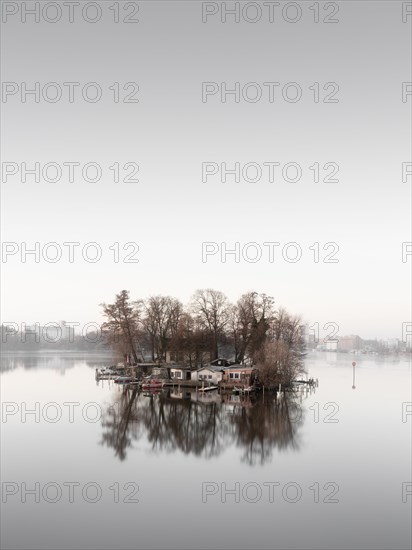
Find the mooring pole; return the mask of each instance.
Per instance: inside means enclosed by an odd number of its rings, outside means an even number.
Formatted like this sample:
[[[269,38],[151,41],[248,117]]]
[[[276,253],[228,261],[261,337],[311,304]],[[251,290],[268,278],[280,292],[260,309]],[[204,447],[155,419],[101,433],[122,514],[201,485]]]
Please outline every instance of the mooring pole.
[[[353,382],[352,389],[355,389],[356,388],[355,383],[355,372],[356,362],[354,361],[352,362],[353,372]]]

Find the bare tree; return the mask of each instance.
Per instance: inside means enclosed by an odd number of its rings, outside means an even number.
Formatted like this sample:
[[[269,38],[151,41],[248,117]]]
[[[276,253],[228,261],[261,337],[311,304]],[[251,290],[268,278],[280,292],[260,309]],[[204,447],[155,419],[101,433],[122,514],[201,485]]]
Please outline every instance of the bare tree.
[[[274,298],[263,293],[259,294],[253,291],[242,295],[234,306],[230,309],[230,332],[232,337],[235,350],[235,361],[242,362],[247,354],[253,359],[256,354],[262,346],[266,338],[266,334],[273,319],[274,313]]]
[[[173,336],[170,344],[170,348],[176,360],[181,361],[192,367],[202,366],[209,358],[209,352],[211,345],[211,338],[209,333],[199,321],[199,319],[195,318],[188,313],[184,313],[180,316],[177,329]]]
[[[165,360],[169,342],[173,335],[176,332],[179,319],[183,312],[183,307],[180,301],[169,296],[158,296],[149,297],[143,304],[145,315],[144,314],[143,325],[149,338],[151,348],[152,360]]]
[[[114,304],[101,304],[107,320],[103,325],[103,330],[106,334],[109,341],[114,344],[125,353],[133,355],[132,356],[136,364],[138,360],[137,351],[137,343],[138,339],[140,314],[138,304],[130,301],[128,290],[122,290],[115,298]]]
[[[229,321],[229,305],[227,297],[220,291],[209,289],[204,289],[196,291],[192,299],[191,309],[194,314],[209,332],[212,338],[211,354],[213,359],[218,358],[218,351],[219,337],[224,334],[224,331]]]
[[[289,315],[282,307],[274,317],[267,339],[263,346],[256,355],[256,365],[259,371],[259,378],[263,385],[268,388],[272,388],[280,384],[287,385],[291,383],[298,375],[304,372],[304,364],[303,360],[304,350],[304,345],[300,329],[301,321],[299,317]]]

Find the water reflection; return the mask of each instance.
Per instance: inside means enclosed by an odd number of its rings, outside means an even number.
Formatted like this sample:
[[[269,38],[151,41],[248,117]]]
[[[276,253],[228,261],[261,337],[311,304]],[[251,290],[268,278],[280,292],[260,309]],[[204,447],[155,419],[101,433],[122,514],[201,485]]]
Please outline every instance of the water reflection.
[[[38,354],[28,354],[16,352],[12,354],[6,353],[0,355],[0,372],[5,373],[19,368],[26,369],[34,369],[43,368],[57,370],[64,376],[66,370],[74,367],[83,361],[89,368],[100,368],[107,365],[111,358],[111,354],[96,354],[95,356],[88,354],[71,352],[66,354],[62,353],[60,354],[43,352]]]
[[[236,447],[241,451],[240,460],[250,465],[267,463],[271,461],[274,449],[284,450],[289,449],[300,450],[300,429],[304,420],[304,413],[301,403],[304,398],[304,391],[284,393],[280,398],[270,394],[255,396],[241,396],[229,394],[220,395],[214,391],[204,396],[194,391],[172,391],[151,395],[140,392],[136,388],[132,390],[124,389],[117,393],[112,404],[106,409],[102,417],[102,444],[113,448],[117,457],[122,461],[126,458],[128,448],[132,447],[133,443],[144,437],[150,445],[151,452],[155,453],[180,451],[184,453],[209,458],[218,456],[229,447]]]

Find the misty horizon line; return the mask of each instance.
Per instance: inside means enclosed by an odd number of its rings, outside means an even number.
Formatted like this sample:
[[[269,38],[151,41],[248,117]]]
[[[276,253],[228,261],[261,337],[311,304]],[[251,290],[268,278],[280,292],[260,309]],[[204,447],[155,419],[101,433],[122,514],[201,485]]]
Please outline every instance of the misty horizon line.
[[[35,335],[34,329],[42,331],[45,343],[55,343],[55,341],[48,341],[48,332],[64,328],[73,332],[71,336],[67,337],[63,335],[59,340],[70,341],[70,338],[77,338],[82,337],[86,340],[88,340],[87,334],[93,335],[100,331],[99,341],[104,341],[103,328],[106,322],[105,320],[98,321],[94,320],[81,322],[77,321],[68,321],[61,319],[43,322],[39,321],[30,322],[24,321],[0,321],[0,327],[2,331],[9,327],[15,329],[7,335],[12,336],[20,334],[25,334],[29,337]],[[337,341],[341,339],[352,337],[360,338],[361,342],[386,342],[395,341],[408,345],[408,341],[412,340],[412,323],[406,322],[402,322],[402,328],[404,333],[401,337],[397,336],[389,335],[366,337],[353,331],[347,331],[340,335],[338,323],[329,322],[324,325],[337,326],[338,332],[322,337],[315,337],[313,341],[305,341],[309,348],[312,343],[317,345],[323,343]],[[301,329],[309,329],[315,335],[319,328],[319,323],[316,321],[303,321],[300,325]],[[3,344],[6,342],[3,337],[1,343]]]
[[[358,337],[365,342],[373,342],[396,341],[410,347],[412,338],[412,321],[399,321],[399,327],[395,334],[379,330],[374,332],[373,337],[369,331],[367,336],[361,336],[367,331],[347,329],[341,330],[342,323],[337,322],[326,316],[323,321],[315,320],[308,320],[303,314],[291,312],[285,305],[277,302],[272,294],[250,289],[237,293],[237,298],[233,299],[229,298],[225,292],[209,287],[198,288],[184,298],[176,297],[170,294],[150,293],[143,298],[139,297],[134,299],[130,296],[133,291],[123,290],[115,294],[112,300],[116,301],[122,293],[126,293],[129,304],[137,314],[139,325],[144,319],[145,309],[152,299],[164,299],[179,305],[181,315],[197,316],[193,314],[193,304],[198,293],[216,293],[222,301],[219,307],[227,311],[228,318],[238,308],[245,297],[254,299],[258,297],[269,300],[271,304],[269,314],[272,318],[285,312],[297,320],[307,336],[311,334],[316,335],[314,339],[307,338],[306,343],[320,344],[332,340],[337,340],[348,337]],[[2,327],[12,327],[20,333],[40,325],[45,330],[64,326],[85,333],[101,332],[106,321],[104,310],[108,303],[104,301],[95,304],[100,310],[98,315],[88,319],[82,316],[82,320],[66,320],[64,315],[45,321],[36,320],[29,322],[25,320],[10,320],[0,321]],[[230,326],[230,321],[225,324]],[[349,323],[345,323],[346,328]]]

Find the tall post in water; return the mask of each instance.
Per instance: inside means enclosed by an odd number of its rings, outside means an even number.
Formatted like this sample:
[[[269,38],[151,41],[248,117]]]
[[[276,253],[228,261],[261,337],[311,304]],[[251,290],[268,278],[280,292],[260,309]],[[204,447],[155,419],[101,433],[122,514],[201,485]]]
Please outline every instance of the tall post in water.
[[[353,382],[352,389],[355,389],[356,388],[355,383],[355,372],[356,362],[354,361],[352,362],[353,372]]]

